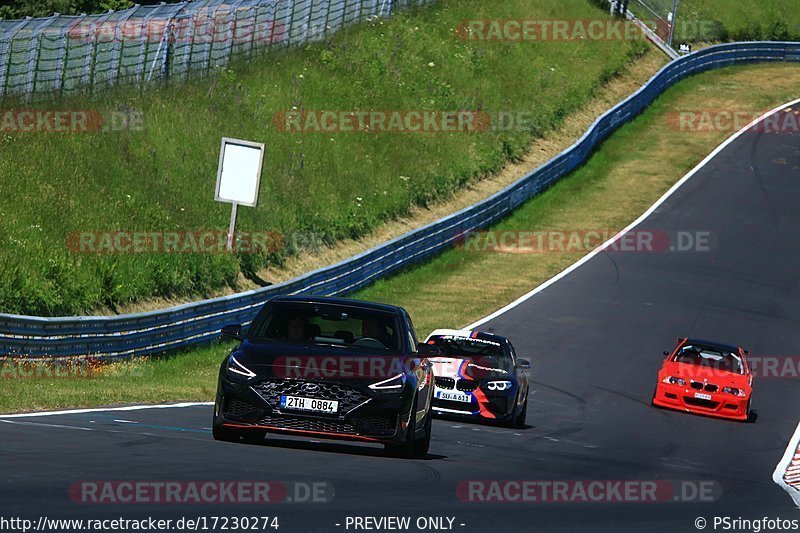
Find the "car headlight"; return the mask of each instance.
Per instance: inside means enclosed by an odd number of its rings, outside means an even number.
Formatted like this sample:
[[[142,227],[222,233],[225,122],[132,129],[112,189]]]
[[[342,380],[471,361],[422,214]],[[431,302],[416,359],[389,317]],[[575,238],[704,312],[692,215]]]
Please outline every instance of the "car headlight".
[[[493,391],[504,391],[509,389],[513,386],[511,381],[489,381],[486,385],[486,389]]]
[[[405,385],[406,379],[405,374],[401,373],[382,381],[369,385],[370,389],[379,391],[400,390]]]
[[[686,386],[686,382],[685,379],[677,377],[669,376],[662,381],[665,383],[674,384],[682,386]]]
[[[731,394],[740,397],[745,397],[745,391],[734,387],[724,387],[722,392],[727,394]]]
[[[237,360],[235,357],[231,355],[228,360],[227,367],[227,372],[248,378],[248,379],[256,376],[256,374]]]

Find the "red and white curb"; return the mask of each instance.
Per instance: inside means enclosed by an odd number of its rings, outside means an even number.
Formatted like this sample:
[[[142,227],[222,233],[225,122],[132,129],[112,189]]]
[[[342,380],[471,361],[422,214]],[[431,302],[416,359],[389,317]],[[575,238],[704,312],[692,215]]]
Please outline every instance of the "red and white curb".
[[[787,492],[792,498],[796,506],[800,509],[800,425],[799,423],[783,457],[773,473],[773,480]]]

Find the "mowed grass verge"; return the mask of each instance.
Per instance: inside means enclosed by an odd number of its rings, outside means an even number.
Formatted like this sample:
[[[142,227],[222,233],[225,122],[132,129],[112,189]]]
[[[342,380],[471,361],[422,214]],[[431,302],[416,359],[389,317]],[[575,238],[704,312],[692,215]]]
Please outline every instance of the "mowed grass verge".
[[[676,33],[681,42],[696,40],[713,41],[780,40],[800,40],[800,11],[796,0],[770,0],[766,2],[759,0],[685,0],[679,3]],[[668,3],[670,10],[672,6],[671,0]]]
[[[48,316],[117,312],[149,299],[185,301],[255,286],[259,272],[312,244],[362,236],[383,223],[405,215],[414,207],[449,198],[455,191],[521,157],[532,140],[552,130],[648,48],[641,41],[466,42],[455,34],[461,20],[479,18],[602,18],[608,15],[587,0],[514,0],[441,0],[431,5],[342,31],[327,42],[235,62],[211,77],[135,90],[122,88],[91,97],[77,96],[36,103],[38,108],[88,111],[110,117],[130,117],[134,127],[82,133],[8,133],[4,122],[0,143],[0,312]],[[219,145],[223,136],[259,141],[267,145],[259,207],[240,209],[237,230],[276,236],[260,253],[81,253],[125,250],[93,234],[162,235],[167,240],[208,230],[226,232],[231,206],[214,201]],[[424,111],[445,114],[468,109],[524,117],[507,130],[491,128],[482,132],[394,133],[287,132],[275,125],[275,117],[293,110],[309,112]],[[6,100],[4,110],[30,109],[31,104]]]
[[[547,230],[603,229],[620,230],[641,214],[671,186],[733,132],[729,131],[683,132],[674,129],[672,117],[675,110],[726,109],[764,111],[796,97],[796,88],[800,80],[800,67],[791,65],[732,67],[690,78],[667,92],[648,111],[607,140],[586,165],[520,209],[493,229]],[[576,261],[582,253],[516,254],[476,253],[454,248],[417,268],[379,282],[352,297],[400,304],[410,311],[421,336],[437,327],[460,327],[486,315],[523,294]],[[13,367],[3,370],[4,381],[0,393],[0,411],[6,412],[121,403],[213,399],[217,368],[231,346],[228,342],[157,358],[111,367],[90,379],[52,378],[48,379],[14,378]],[[764,79],[774,80],[764,85]]]

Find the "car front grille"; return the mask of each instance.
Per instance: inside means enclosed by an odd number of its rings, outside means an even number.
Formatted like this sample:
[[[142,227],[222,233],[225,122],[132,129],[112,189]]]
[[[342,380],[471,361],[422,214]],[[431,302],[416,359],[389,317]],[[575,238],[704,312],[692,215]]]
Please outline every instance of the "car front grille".
[[[259,408],[249,403],[243,401],[235,397],[225,399],[223,412],[226,417],[230,417],[242,419],[245,418],[249,418],[248,415],[253,415],[255,410],[260,410]]]
[[[439,388],[446,389],[453,389],[455,385],[455,378],[437,376],[435,379],[435,383]]]
[[[274,409],[280,410],[280,397],[284,395],[289,396],[298,396],[328,400],[335,400],[339,402],[339,414],[344,415],[366,402],[370,399],[368,395],[354,388],[334,383],[310,382],[295,380],[276,380],[263,382],[254,386],[254,390]],[[302,387],[308,383],[312,383],[319,388],[312,392],[303,391]]]
[[[699,390],[704,390],[708,392],[712,392],[713,393],[718,391],[719,387],[713,384],[706,384],[696,381],[692,381],[690,384],[692,389]]]
[[[332,418],[311,417],[287,415],[266,415],[259,420],[258,424],[294,431],[308,431],[350,436],[393,436],[396,429],[396,422],[393,418],[378,416],[357,417],[347,420]]]
[[[393,418],[381,416],[371,416],[367,417],[357,417],[352,420],[359,433],[373,435],[393,435],[396,429],[396,420]]]
[[[479,385],[477,381],[473,381],[459,380],[456,385],[456,388],[461,391],[471,392],[477,389]]]

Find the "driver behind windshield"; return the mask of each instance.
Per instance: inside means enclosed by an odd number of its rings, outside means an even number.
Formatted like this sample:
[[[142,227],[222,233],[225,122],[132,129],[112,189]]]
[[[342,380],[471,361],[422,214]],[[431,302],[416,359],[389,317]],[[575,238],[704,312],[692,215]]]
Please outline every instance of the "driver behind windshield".
[[[292,341],[302,341],[310,339],[309,329],[310,330],[308,322],[304,319],[300,317],[295,317],[287,320],[286,331],[286,339]]]
[[[372,317],[367,317],[362,322],[362,338],[371,338],[379,341],[386,347],[389,343],[389,336],[386,327],[380,319]]]
[[[740,360],[735,354],[708,350],[706,353],[715,354],[715,356],[708,356],[704,357],[703,353],[693,346],[687,346],[682,349],[677,356],[676,361],[681,363],[707,367],[730,372],[739,373],[743,372]]]

